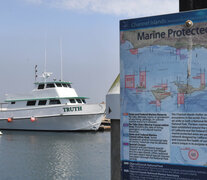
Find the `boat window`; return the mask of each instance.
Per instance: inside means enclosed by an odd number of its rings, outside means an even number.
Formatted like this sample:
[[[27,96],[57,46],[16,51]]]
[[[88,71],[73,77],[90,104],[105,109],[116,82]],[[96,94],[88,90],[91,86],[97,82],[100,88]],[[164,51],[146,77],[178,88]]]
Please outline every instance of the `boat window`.
[[[62,83],[63,87],[68,87],[67,84],[63,84]]]
[[[51,105],[56,104],[61,104],[60,100],[58,99],[54,99],[50,100],[49,104]]]
[[[12,100],[11,104],[15,104],[17,102],[13,101]]]
[[[57,88],[58,87],[62,87],[62,85],[60,83],[56,83]]]
[[[70,88],[71,88],[71,85],[69,84],[66,85]]]
[[[82,99],[83,103],[86,104],[86,103],[85,99]]]
[[[39,100],[38,105],[46,105],[47,101],[48,100]]]
[[[55,87],[54,83],[51,83],[47,84],[46,88],[54,88]]]
[[[69,99],[70,103],[76,103],[75,99]]]
[[[35,106],[36,102],[36,100],[32,101],[27,101],[27,106]]]
[[[81,99],[77,99],[75,100],[79,103],[82,103]]]
[[[44,84],[39,84],[38,87],[38,89],[44,89]]]

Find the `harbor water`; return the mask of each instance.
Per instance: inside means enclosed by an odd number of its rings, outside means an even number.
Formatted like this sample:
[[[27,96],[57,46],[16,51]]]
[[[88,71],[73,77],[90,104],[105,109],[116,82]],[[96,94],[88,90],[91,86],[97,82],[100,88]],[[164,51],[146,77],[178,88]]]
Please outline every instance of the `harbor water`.
[[[3,180],[110,180],[110,132],[53,132],[19,131],[2,131],[3,135],[0,135],[0,179]]]

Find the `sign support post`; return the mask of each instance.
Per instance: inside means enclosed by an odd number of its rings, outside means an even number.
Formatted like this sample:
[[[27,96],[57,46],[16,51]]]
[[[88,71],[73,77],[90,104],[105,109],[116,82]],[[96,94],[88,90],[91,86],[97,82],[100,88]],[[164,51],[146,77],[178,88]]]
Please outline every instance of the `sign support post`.
[[[179,0],[179,6],[180,6],[179,8],[180,12],[185,11],[193,10],[198,9],[202,9],[207,8],[207,1],[203,0]]]

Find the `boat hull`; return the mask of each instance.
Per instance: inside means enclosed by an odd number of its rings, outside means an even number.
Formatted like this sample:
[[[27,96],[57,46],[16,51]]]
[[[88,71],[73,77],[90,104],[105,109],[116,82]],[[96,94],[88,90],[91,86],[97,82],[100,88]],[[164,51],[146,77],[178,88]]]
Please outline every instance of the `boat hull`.
[[[73,116],[71,115],[67,115],[48,117],[41,117],[35,118],[34,122],[27,118],[23,119],[18,119],[11,121],[13,122],[8,122],[8,120],[0,120],[0,129],[3,130],[33,130],[54,131],[88,131],[92,130],[96,131],[99,127],[103,118],[103,114],[95,114],[91,115],[77,115]]]
[[[88,105],[78,106],[71,106],[63,105],[65,106],[60,106],[45,108],[39,108],[19,110],[8,110],[0,112],[0,115],[2,115],[2,118],[0,118],[0,130],[30,130],[53,131],[94,131],[98,130],[102,120],[103,120],[105,108],[103,105]]]

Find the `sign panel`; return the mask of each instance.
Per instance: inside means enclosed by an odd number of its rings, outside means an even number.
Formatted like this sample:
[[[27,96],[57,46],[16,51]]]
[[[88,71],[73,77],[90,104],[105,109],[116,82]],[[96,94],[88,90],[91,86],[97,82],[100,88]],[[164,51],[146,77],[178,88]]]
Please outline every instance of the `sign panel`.
[[[131,179],[207,179],[207,94],[206,81],[207,59],[207,10],[194,11],[153,17],[124,20],[120,21],[120,69],[121,123],[121,151],[122,173],[122,179],[126,180]]]

